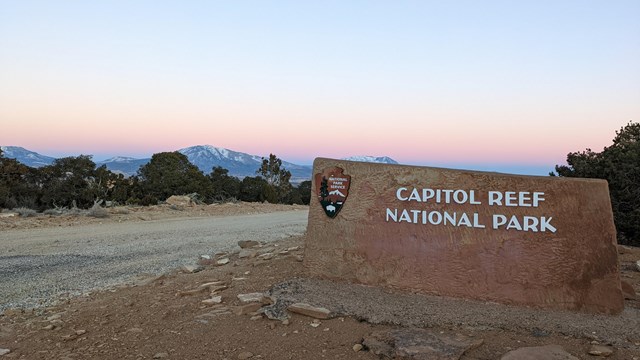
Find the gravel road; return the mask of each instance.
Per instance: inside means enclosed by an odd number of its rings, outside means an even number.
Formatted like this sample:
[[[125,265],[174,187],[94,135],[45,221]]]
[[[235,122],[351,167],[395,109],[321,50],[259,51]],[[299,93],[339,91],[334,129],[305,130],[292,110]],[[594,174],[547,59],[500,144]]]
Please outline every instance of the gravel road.
[[[269,242],[305,233],[308,211],[289,211],[253,215],[168,219],[143,222],[128,222],[67,227],[0,231],[0,310],[13,307],[34,307],[46,304],[54,298],[64,293],[79,294],[93,289],[107,287],[126,282],[141,274],[159,274],[186,264],[194,264],[200,255],[237,249],[238,240],[253,240]]]

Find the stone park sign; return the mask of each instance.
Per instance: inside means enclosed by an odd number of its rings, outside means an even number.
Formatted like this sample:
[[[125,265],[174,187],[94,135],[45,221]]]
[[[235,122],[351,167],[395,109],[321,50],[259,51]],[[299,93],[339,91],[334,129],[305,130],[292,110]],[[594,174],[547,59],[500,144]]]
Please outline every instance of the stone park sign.
[[[377,164],[318,158],[315,162],[305,255],[305,266],[311,275],[353,282],[415,290],[425,293],[539,307],[613,314],[621,312],[624,306],[618,264],[614,225],[607,183],[602,180],[525,176],[412,166]]]

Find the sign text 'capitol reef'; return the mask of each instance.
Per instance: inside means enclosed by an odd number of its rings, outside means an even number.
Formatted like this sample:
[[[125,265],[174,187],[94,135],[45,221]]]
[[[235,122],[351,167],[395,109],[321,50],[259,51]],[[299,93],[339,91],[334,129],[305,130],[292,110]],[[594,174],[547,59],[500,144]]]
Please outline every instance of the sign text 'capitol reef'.
[[[400,223],[404,222],[409,223],[428,225],[435,225],[477,228],[488,228],[482,220],[478,212],[470,213],[441,210],[408,209],[386,208],[386,221]],[[475,190],[416,188],[399,187],[396,192],[396,199],[403,202],[446,204],[456,204],[461,205],[466,204],[482,206],[483,204]],[[522,216],[514,215],[508,216],[494,212],[489,220],[491,229],[503,229],[528,232],[548,232],[555,233],[556,229],[551,223],[553,218],[549,216],[532,216],[526,215]],[[486,195],[488,207],[521,207],[538,208],[545,201],[544,192],[508,191],[488,191]]]

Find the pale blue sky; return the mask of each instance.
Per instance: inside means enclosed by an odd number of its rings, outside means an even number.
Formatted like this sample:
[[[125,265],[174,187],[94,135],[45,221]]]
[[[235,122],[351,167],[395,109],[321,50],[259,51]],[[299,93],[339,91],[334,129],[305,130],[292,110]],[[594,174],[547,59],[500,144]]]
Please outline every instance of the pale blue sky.
[[[98,158],[113,155],[147,156],[152,153],[205,143],[260,155],[273,152],[290,161],[309,164],[314,156],[388,155],[403,163],[473,168],[543,174],[564,160],[566,153],[590,147],[597,150],[610,143],[615,131],[631,120],[640,120],[640,1],[272,1],[0,1],[0,125],[0,145],[18,145],[50,155],[93,153]],[[317,130],[322,124],[340,129],[343,136],[329,148]]]

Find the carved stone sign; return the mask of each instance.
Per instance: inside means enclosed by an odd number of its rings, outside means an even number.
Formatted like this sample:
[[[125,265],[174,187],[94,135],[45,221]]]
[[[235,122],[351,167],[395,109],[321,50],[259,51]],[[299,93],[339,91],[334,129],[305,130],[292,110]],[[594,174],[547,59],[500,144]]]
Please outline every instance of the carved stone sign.
[[[620,312],[624,306],[618,266],[615,233],[607,183],[601,180],[525,176],[410,166],[365,163],[319,158],[314,163],[314,192],[310,205],[305,265],[312,275],[333,279],[416,290],[426,293],[532,306],[614,314]]]

